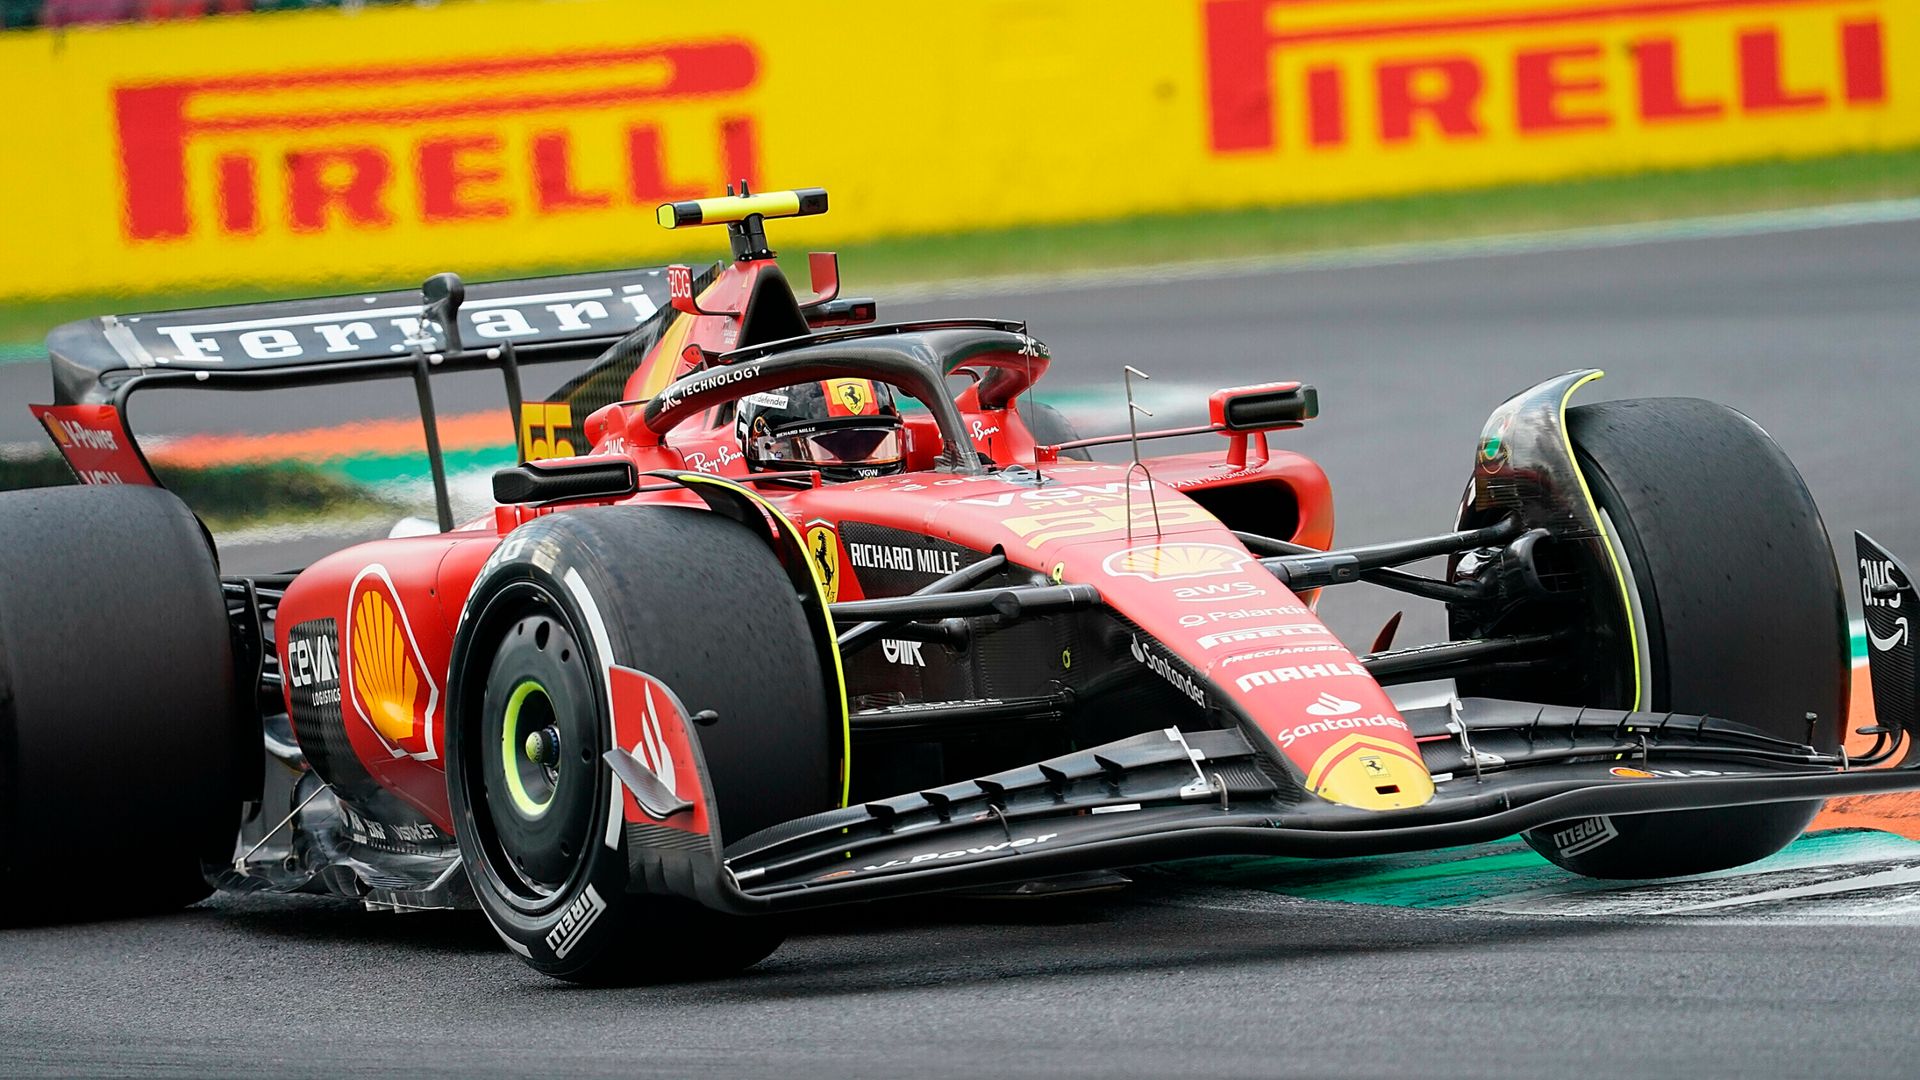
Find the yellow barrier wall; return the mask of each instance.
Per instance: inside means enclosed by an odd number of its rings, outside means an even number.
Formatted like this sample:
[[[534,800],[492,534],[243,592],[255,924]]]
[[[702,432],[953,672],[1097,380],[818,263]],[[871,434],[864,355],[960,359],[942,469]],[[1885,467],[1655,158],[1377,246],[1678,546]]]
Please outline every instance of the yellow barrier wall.
[[[1920,4],[1910,0],[1187,0],[1131,5],[1082,0],[1015,0],[931,5],[859,0],[813,6],[746,0],[717,4],[645,4],[624,0],[497,0],[440,6],[215,18],[189,23],[1,35],[0,295],[27,296],[249,281],[322,283],[391,280],[453,267],[472,277],[508,268],[651,261],[690,242],[653,224],[656,202],[713,193],[742,175],[759,187],[825,185],[836,213],[779,229],[787,246],[981,227],[1328,199],[1920,143]]]

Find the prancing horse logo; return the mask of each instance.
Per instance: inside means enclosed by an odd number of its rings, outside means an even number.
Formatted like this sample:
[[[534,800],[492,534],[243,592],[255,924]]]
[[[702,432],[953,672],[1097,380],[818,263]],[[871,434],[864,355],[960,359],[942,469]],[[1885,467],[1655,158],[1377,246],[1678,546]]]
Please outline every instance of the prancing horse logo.
[[[833,526],[825,521],[808,522],[805,531],[805,545],[814,565],[815,572],[829,603],[837,602],[840,578],[839,573],[840,551],[836,532]]]

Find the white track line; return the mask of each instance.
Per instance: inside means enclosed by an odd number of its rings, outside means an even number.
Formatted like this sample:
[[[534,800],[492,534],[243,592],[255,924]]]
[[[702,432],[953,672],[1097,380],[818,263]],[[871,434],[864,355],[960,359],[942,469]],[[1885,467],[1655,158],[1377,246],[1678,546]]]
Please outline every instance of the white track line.
[[[913,302],[981,297],[1042,291],[1072,291],[1225,278],[1250,273],[1283,273],[1412,265],[1506,255],[1573,252],[1695,240],[1759,236],[1843,227],[1920,221],[1920,198],[1855,203],[1652,222],[1589,227],[1279,255],[1188,261],[1116,268],[955,279],[881,287],[874,290],[890,302]]]

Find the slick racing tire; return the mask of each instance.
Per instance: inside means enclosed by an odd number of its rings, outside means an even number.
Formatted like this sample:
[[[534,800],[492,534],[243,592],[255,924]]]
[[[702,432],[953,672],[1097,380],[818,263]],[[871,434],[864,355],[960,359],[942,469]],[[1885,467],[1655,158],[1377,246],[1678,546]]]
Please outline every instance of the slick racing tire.
[[[1073,426],[1057,409],[1043,403],[1034,402],[1030,407],[1022,406],[1029,429],[1037,443],[1044,445],[1056,445],[1077,440],[1081,437]],[[1092,457],[1086,448],[1063,451],[1059,456],[1063,459],[1091,461]]]
[[[162,489],[129,486],[46,488],[0,494],[0,920],[21,923],[164,911],[208,896],[201,864],[224,862],[233,855],[249,760],[257,770],[261,752],[257,724],[250,742],[237,695],[228,620],[212,544],[187,506]]]
[[[1802,478],[1784,453],[1757,424],[1728,407],[1697,399],[1644,399],[1595,404],[1570,410],[1567,422],[1576,457],[1630,584],[1640,653],[1640,709],[1704,714],[1733,719],[1797,744],[1808,741],[1810,714],[1817,749],[1835,752],[1848,711],[1850,666],[1843,588],[1826,529]],[[1823,805],[1815,801],[1628,816],[1544,827],[1524,834],[1528,843],[1552,862],[1584,876],[1618,879],[1667,877],[1715,871],[1765,858],[1797,838]],[[1630,707],[1635,696],[1630,670],[1618,671],[1613,707]],[[1593,836],[1615,835],[1594,847]]]
[[[706,510],[653,506],[579,509],[544,516],[510,534],[475,584],[452,660],[454,689],[448,718],[448,789],[461,852],[480,905],[510,948],[548,976],[590,984],[658,982],[729,974],[769,956],[785,935],[773,919],[719,914],[685,899],[644,893],[629,860],[631,838],[620,821],[627,795],[614,800],[616,779],[602,755],[612,747],[607,665],[640,670],[666,686],[691,716],[711,709],[719,719],[692,727],[707,765],[721,837],[735,838],[840,805],[841,718],[829,715],[819,653],[792,585],[767,543],[730,518]],[[678,792],[698,778],[680,777]]]

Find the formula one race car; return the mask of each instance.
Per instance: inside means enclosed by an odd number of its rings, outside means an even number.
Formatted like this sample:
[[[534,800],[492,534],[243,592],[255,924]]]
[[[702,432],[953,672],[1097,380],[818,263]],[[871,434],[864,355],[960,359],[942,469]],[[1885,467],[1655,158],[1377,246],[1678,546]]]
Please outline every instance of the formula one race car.
[[[685,266],[475,285],[441,274],[419,296],[380,294],[80,321],[49,336],[58,403],[34,409],[84,486],[0,495],[0,882],[11,918],[53,918],[179,905],[217,888],[335,893],[394,911],[478,905],[511,949],[550,976],[596,982],[687,977],[751,965],[779,944],[782,911],[1222,853],[1346,856],[1471,843],[1521,832],[1544,856],[1576,874],[1641,878],[1703,872],[1762,858],[1793,839],[1827,796],[1919,788],[1913,625],[1920,601],[1899,561],[1859,538],[1880,745],[1851,760],[1841,747],[1850,683],[1843,588],[1824,526],[1796,470],[1758,425],[1701,400],[1633,400],[1567,408],[1594,370],[1553,377],[1500,405],[1483,428],[1454,530],[1417,540],[1334,549],[1329,482],[1314,462],[1268,443],[1318,416],[1314,388],[1292,381],[1218,390],[1203,426],[1081,439],[1060,415],[1022,401],[1050,360],[1023,323],[978,318],[875,325],[872,301],[839,298],[834,256],[812,256],[812,295],[798,298],[767,248],[766,219],[825,211],[824,190],[746,194],[662,206],[664,225],[725,224],[733,257],[701,274]],[[358,544],[289,575],[221,578],[209,534],[155,479],[125,422],[136,389],[298,387],[386,377],[414,379],[437,489],[440,532]],[[474,367],[503,372],[523,460],[494,476],[492,512],[453,521],[428,373]],[[1320,591],[1361,581],[1445,604],[1450,641],[1355,651],[1315,617]],[[520,368],[562,360],[592,362],[548,401],[521,402]],[[1440,707],[1396,709],[1387,686],[1452,678],[1458,695]],[[1142,458],[1142,443],[1171,436],[1217,436],[1225,449]],[[1442,556],[1439,577],[1400,569]]]

